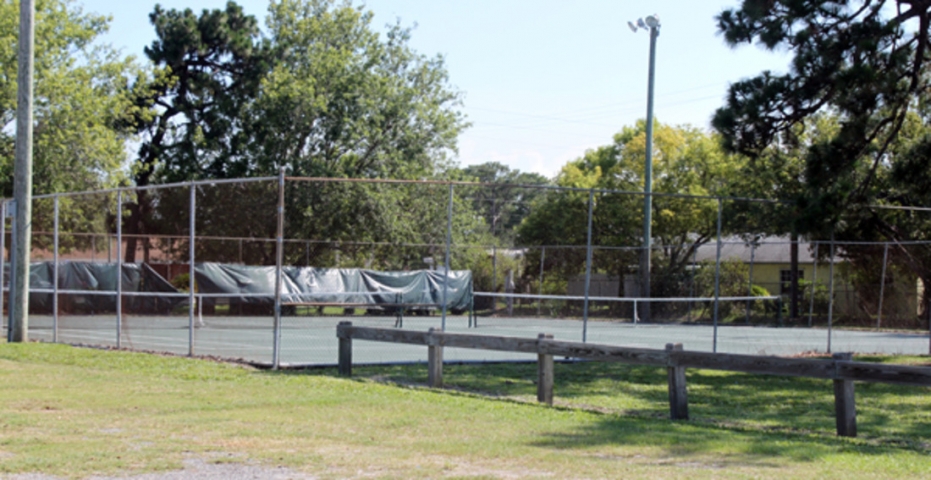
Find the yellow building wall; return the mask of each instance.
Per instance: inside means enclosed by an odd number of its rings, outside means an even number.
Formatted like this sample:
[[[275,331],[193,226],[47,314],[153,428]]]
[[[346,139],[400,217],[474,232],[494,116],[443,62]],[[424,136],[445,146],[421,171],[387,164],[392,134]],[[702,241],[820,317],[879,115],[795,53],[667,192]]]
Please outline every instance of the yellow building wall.
[[[883,316],[910,318],[918,314],[919,284],[916,278],[895,278],[894,284],[887,284],[883,289]],[[842,262],[834,265],[834,315],[838,317],[860,317],[864,315],[864,310],[860,308],[856,290],[849,278],[849,265]],[[766,288],[772,295],[780,295],[780,271],[791,269],[788,263],[777,264],[753,264],[753,284]],[[819,284],[829,289],[830,264],[818,263],[816,273],[813,263],[799,265],[802,280],[809,281],[815,280]],[[799,307],[806,316],[810,306],[806,304]],[[881,285],[876,285],[877,297]],[[869,304],[872,310],[878,307]],[[871,310],[870,315],[878,313]]]

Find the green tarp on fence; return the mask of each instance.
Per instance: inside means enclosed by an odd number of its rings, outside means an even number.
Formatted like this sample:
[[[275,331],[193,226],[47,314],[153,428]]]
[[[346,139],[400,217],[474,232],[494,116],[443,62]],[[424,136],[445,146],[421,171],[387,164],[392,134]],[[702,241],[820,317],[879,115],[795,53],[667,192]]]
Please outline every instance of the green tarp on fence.
[[[425,270],[388,272],[360,269],[332,269],[288,266],[282,269],[282,303],[317,303],[362,305],[391,310],[402,304],[414,309],[436,309],[443,304],[444,286],[447,276],[442,272]],[[204,304],[209,307],[218,304],[242,305],[257,307],[239,313],[268,313],[274,304],[275,290],[275,266],[248,266],[213,263],[194,264],[197,295],[204,295]],[[116,263],[66,261],[59,263],[59,309],[61,313],[90,314],[113,313],[116,309]],[[181,293],[146,263],[123,263],[121,272],[123,312],[140,314],[169,314],[176,306],[188,302],[185,297],[159,295]],[[38,262],[30,265],[30,313],[51,313],[53,303],[53,262]],[[472,299],[472,277],[470,271],[450,271],[445,303],[451,310],[467,310]],[[4,285],[9,285],[9,265],[4,270]],[[238,313],[232,307],[230,313]]]
[[[282,268],[282,303],[330,303],[357,304],[387,307],[391,304],[403,304],[422,305],[424,309],[435,308],[443,303],[443,294],[446,275],[442,272],[425,270],[388,272],[360,269],[332,269],[291,266]],[[274,304],[275,280],[275,266],[248,266],[213,263],[196,264],[195,275],[198,294],[222,294],[230,297],[231,304],[239,303],[259,305]],[[446,291],[446,303],[450,309],[468,310],[472,296],[472,280],[471,271],[449,271],[449,285]],[[239,297],[234,294],[259,295]]]

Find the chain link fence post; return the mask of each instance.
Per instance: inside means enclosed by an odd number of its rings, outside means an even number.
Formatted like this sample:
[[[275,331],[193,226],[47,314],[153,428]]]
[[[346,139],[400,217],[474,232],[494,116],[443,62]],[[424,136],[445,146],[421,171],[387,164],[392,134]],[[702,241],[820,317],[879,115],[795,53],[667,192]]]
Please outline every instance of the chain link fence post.
[[[189,333],[188,344],[188,356],[194,356],[195,348],[194,342],[195,314],[195,305],[196,301],[195,290],[196,285],[195,280],[196,273],[195,264],[196,210],[196,195],[197,187],[196,183],[191,182],[189,196],[189,272],[189,318],[188,327]]]
[[[589,301],[593,252],[592,245],[593,214],[594,194],[594,189],[589,189],[589,196],[587,226],[586,265],[584,289],[583,312],[583,319],[582,342],[587,342],[587,329],[589,309]]]
[[[276,236],[276,265],[274,319],[273,359],[272,363],[273,369],[277,370],[280,366],[281,334],[281,301],[283,256],[284,214],[284,189],[285,185],[284,168],[279,168],[278,183],[277,229]]]
[[[720,279],[721,249],[722,251],[722,224],[723,200],[718,197],[717,222],[717,235],[716,256],[715,269],[714,292],[713,327],[713,352],[717,353],[719,313]]]
[[[53,311],[53,343],[58,343],[59,317],[59,262],[59,241],[60,235],[59,230],[60,206],[59,195],[54,196],[53,240],[53,297],[52,307]],[[0,305],[2,305],[2,296],[0,296]],[[2,278],[2,270],[0,270],[0,278]],[[3,241],[0,241],[1,246]],[[3,248],[0,248],[1,253]]]
[[[117,205],[115,218],[117,247],[116,252],[117,259],[116,266],[116,290],[117,288],[116,307],[117,341],[117,349],[121,348],[122,342],[122,329],[123,325],[122,312],[122,295],[123,291],[122,284],[122,267],[123,263],[122,252],[122,209],[123,205],[122,200],[122,190],[117,190]],[[107,241],[109,250],[110,238],[108,234]]]

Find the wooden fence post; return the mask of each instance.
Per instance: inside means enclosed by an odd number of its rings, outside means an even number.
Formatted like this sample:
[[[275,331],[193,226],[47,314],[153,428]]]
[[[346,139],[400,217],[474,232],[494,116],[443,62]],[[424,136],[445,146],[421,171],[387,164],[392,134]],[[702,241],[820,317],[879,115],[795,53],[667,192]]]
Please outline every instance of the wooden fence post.
[[[554,364],[553,355],[550,354],[538,353],[537,397],[539,402],[549,405],[553,405],[554,371]],[[538,345],[546,341],[554,338],[552,334],[539,333],[538,338]]]
[[[837,433],[838,436],[853,437],[857,437],[855,397],[854,383],[852,380],[836,379],[833,381],[835,400],[835,409]],[[836,353],[831,356],[835,362],[848,362],[852,360],[852,353]]]
[[[430,328],[428,332],[428,382],[431,387],[436,388],[443,388],[443,348],[435,338],[435,328]]]
[[[352,339],[347,330],[352,327],[352,323],[347,321],[341,321],[337,327],[337,337],[339,338],[338,359],[338,372],[339,376],[352,377]]]
[[[684,346],[680,343],[673,344],[669,343],[664,347],[669,357],[667,370],[668,372],[668,387],[670,406],[670,416],[672,420],[688,420],[688,408],[687,389],[685,367],[679,366],[673,354],[674,351],[682,351]]]

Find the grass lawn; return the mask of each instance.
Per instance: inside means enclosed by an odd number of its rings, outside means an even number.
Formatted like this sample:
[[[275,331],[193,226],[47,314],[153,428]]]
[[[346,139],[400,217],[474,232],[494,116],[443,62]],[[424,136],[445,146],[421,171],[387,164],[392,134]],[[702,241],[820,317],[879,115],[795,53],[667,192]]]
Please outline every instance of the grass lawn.
[[[186,459],[289,467],[322,478],[782,478],[920,478],[931,473],[931,398],[929,389],[868,384],[857,384],[860,439],[835,438],[831,382],[689,370],[690,422],[668,422],[664,370],[592,363],[556,365],[556,409],[534,404],[534,365],[448,366],[445,373],[450,390],[435,391],[415,386],[426,382],[425,366],[356,368],[357,379],[338,379],[333,371],[271,372],[215,362],[42,344],[0,344],[0,475],[36,472],[77,479],[93,475],[120,475],[180,469]]]

